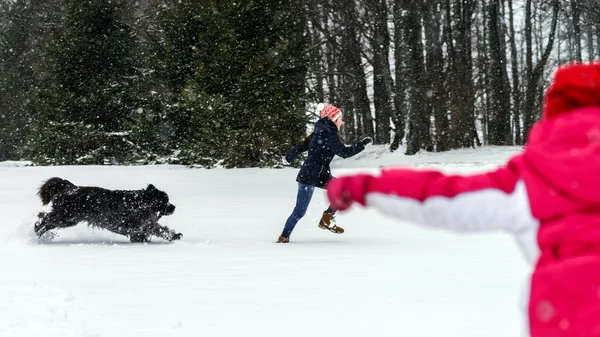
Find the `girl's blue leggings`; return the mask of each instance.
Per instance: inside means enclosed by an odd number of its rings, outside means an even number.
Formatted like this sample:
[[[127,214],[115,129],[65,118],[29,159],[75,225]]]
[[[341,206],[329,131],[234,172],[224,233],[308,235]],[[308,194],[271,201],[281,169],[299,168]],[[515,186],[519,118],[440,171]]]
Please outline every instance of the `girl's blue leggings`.
[[[284,227],[281,237],[289,237],[299,220],[304,216],[312,198],[315,187],[314,186],[298,183],[298,190],[296,204],[294,209],[292,213],[287,220]],[[335,214],[335,210],[330,207],[326,211],[330,213]]]

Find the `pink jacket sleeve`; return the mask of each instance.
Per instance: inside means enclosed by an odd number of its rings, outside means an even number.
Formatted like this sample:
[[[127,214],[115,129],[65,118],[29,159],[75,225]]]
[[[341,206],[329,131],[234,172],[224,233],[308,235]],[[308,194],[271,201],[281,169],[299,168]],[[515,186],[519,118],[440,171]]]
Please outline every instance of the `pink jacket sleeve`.
[[[532,217],[525,185],[521,179],[516,168],[508,165],[486,173],[465,176],[444,174],[437,171],[423,171],[407,169],[391,169],[382,171],[381,175],[371,179],[366,186],[365,202],[369,205],[392,217],[428,226],[444,228],[455,231],[479,231],[506,230],[517,234],[537,227],[537,221]]]

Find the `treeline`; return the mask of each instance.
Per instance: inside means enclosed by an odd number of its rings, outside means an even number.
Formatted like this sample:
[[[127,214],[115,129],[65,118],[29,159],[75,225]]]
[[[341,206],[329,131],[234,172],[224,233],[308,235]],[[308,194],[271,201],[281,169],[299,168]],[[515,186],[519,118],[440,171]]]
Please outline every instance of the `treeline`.
[[[600,7],[595,0],[546,1],[478,0],[211,0],[0,0],[0,160],[30,160],[39,165],[180,163],[185,165],[241,167],[272,165],[304,132],[314,117],[314,104],[325,101],[338,105],[345,113],[344,137],[350,141],[364,135],[395,150],[405,142],[409,155],[421,150],[436,151],[487,144],[500,145],[524,144],[529,126],[539,117],[543,91],[554,68],[563,62],[600,59]]]

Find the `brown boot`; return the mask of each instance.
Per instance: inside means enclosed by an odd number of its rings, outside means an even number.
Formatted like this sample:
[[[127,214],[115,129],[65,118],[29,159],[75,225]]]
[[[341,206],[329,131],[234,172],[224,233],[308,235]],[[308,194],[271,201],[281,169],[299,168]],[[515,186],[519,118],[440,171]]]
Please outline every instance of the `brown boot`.
[[[340,227],[335,224],[335,219],[334,215],[326,211],[324,211],[321,219],[319,223],[318,227],[322,229],[331,231],[333,233],[339,234],[344,233],[344,229]]]
[[[277,241],[277,243],[289,243],[289,237],[286,237],[280,236]]]

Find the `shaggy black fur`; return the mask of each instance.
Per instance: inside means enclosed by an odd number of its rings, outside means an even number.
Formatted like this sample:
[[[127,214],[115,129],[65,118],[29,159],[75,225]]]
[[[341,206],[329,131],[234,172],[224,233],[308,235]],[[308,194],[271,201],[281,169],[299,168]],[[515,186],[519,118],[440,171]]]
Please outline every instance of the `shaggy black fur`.
[[[160,225],[157,221],[164,215],[174,214],[175,206],[169,202],[168,194],[149,184],[146,189],[138,190],[110,190],[98,187],[77,186],[67,180],[55,177],[48,180],[39,188],[38,195],[44,205],[52,203],[52,210],[47,213],[42,212],[38,215],[40,219],[35,225],[35,232],[40,237],[49,230],[74,226],[84,221],[90,225],[108,230],[123,235],[128,236],[131,242],[145,242],[150,240],[152,235],[170,241],[181,239],[182,234]]]

